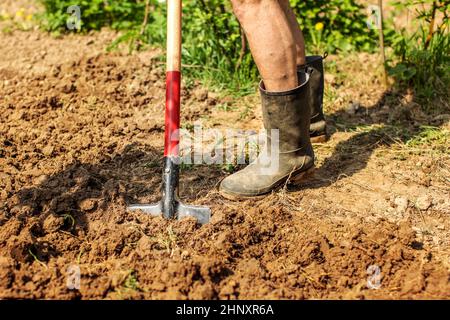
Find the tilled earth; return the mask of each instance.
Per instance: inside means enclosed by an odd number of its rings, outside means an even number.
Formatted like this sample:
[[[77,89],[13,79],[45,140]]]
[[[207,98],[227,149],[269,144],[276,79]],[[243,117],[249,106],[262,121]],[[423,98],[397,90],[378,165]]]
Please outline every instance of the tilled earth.
[[[414,112],[416,105],[405,97],[386,99],[380,85],[360,70],[361,78],[342,87],[345,96],[327,104],[333,135],[329,142],[316,146],[318,169],[315,177],[298,188],[286,188],[261,200],[233,202],[220,198],[216,185],[228,174],[217,166],[194,166],[183,169],[180,194],[184,202],[209,205],[213,212],[211,223],[200,227],[192,220],[172,222],[126,211],[127,202],[155,202],[159,196],[163,141],[164,67],[157,58],[160,53],[152,50],[130,55],[118,52],[107,53],[103,50],[115,35],[107,31],[84,36],[69,35],[56,39],[37,30],[0,35],[0,285],[0,298],[113,299],[202,299],[421,298],[450,298],[449,247],[450,219],[448,157],[444,155],[415,154],[399,159],[394,137],[378,129],[368,132],[349,131],[338,122],[371,124],[387,121],[392,112],[386,112],[386,102],[404,121],[436,121],[444,127],[446,118],[422,119]],[[225,129],[229,126],[256,130],[261,125],[256,96],[232,102],[233,108],[226,112],[222,106],[230,101],[197,86],[183,92],[182,123],[189,124],[201,119],[206,126]],[[341,63],[356,68],[374,59],[363,54],[356,63]],[[73,270],[80,270],[80,288],[72,289]],[[348,100],[361,102],[350,112],[343,107]],[[339,79],[327,77],[328,86],[339,87]]]

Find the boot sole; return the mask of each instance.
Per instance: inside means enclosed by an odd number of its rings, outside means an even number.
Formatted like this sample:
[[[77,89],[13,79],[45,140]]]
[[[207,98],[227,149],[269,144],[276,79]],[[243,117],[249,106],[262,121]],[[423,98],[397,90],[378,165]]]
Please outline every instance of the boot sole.
[[[244,195],[229,193],[219,189],[219,194],[223,197],[228,200],[235,201],[249,200],[251,199],[256,200],[265,198],[273,192],[277,192],[285,185],[287,180],[289,179],[288,184],[293,185],[297,185],[301,184],[304,180],[313,176],[316,169],[314,165],[312,167],[305,171],[296,174],[291,176],[292,177],[287,177],[281,180],[273,189],[266,193],[259,195]]]

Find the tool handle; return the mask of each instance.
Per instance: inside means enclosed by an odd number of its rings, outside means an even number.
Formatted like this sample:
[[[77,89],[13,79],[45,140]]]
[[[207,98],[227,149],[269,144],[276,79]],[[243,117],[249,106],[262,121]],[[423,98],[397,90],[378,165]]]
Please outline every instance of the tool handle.
[[[181,51],[182,35],[181,37],[182,24],[181,20],[182,14],[182,0],[167,0],[167,70],[168,72],[181,70]]]
[[[178,157],[179,153],[179,138],[180,116],[180,101],[181,79],[181,45],[182,39],[181,34],[182,24],[181,20],[182,14],[182,0],[167,0],[167,46],[166,101],[165,126],[165,157]]]

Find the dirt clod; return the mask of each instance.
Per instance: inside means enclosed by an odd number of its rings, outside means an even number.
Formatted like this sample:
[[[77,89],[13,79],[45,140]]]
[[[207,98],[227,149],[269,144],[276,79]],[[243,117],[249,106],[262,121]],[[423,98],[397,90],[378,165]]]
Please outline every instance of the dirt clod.
[[[44,221],[43,224],[43,229],[46,233],[50,233],[57,232],[64,224],[64,218],[50,214]]]
[[[430,196],[426,195],[425,195],[417,198],[416,203],[417,208],[423,211],[425,211],[431,207],[432,205],[432,200]]]

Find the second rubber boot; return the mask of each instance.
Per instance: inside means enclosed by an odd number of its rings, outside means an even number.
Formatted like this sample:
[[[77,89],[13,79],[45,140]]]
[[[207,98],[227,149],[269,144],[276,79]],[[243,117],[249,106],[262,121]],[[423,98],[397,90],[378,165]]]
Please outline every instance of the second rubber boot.
[[[324,68],[323,63],[324,57],[319,55],[317,56],[306,56],[306,65],[297,67],[299,72],[304,72],[305,68],[312,68],[313,71],[310,78],[311,100],[310,104],[311,108],[310,135],[312,143],[318,143],[328,141],[328,136],[326,123],[323,111],[324,83]]]
[[[267,92],[262,81],[260,85],[260,92],[261,96],[264,126],[267,132],[267,143],[257,160],[242,170],[224,179],[221,183],[219,189],[221,195],[228,199],[236,200],[264,196],[288,182],[294,183],[302,181],[304,177],[312,172],[314,168],[314,152],[309,138],[310,110],[309,85],[310,73],[299,72],[299,87],[286,92]],[[278,143],[273,143],[274,137],[273,129],[278,129]]]

